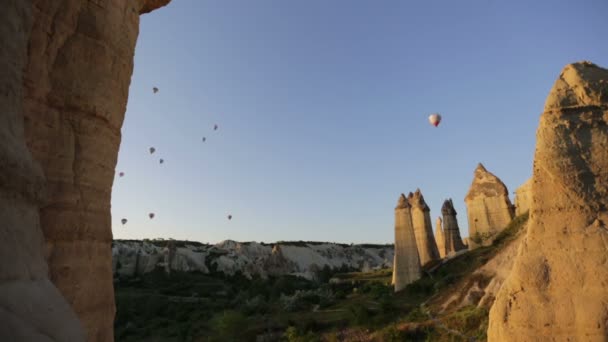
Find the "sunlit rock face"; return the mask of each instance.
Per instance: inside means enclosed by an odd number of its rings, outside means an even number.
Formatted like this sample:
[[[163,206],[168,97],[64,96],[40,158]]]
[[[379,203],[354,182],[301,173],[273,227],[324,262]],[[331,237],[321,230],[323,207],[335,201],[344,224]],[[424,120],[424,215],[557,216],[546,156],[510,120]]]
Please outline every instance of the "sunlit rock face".
[[[48,267],[44,257],[44,239],[40,224],[38,208],[44,202],[45,194],[44,176],[39,166],[33,159],[27,148],[23,125],[23,72],[27,60],[28,44],[33,18],[31,0],[9,0],[3,2],[0,12],[0,95],[0,234],[2,241],[0,252],[0,341],[85,341],[83,327],[68,303],[48,278]]]
[[[401,291],[406,286],[421,277],[421,271],[419,257],[411,214],[411,206],[403,193],[399,198],[398,203],[395,209],[395,253],[393,269],[393,282],[395,292]]]
[[[532,178],[530,178],[515,191],[515,215],[518,216],[523,214],[529,211],[531,204],[532,196],[531,198]]]
[[[490,312],[488,335],[489,341],[606,341],[608,337],[608,269],[607,265],[608,213],[608,71],[587,61],[565,66],[548,96],[538,129],[531,190],[532,196],[529,225],[526,236],[518,252],[513,270],[503,285]]]
[[[465,199],[467,210],[469,229],[469,238],[468,243],[470,250],[482,245],[491,245],[494,239],[499,232],[506,228],[513,218],[514,214],[513,206],[510,201],[507,188],[503,182],[496,176],[490,172],[480,163],[477,167],[474,173],[474,177],[468,193]]]
[[[408,195],[408,200],[411,207],[411,214],[421,266],[425,266],[430,262],[438,260],[440,257],[437,245],[434,237],[433,232],[430,214],[430,209],[426,203],[420,190],[418,188],[415,192]]]
[[[90,341],[113,341],[113,323],[115,310],[112,280],[110,197],[132,71],[134,51],[139,28],[139,15],[166,4],[169,1],[132,1],[34,0],[31,4],[32,17],[30,34],[28,39],[22,98],[27,144],[35,159],[41,166],[47,182],[48,198],[40,213],[40,221],[46,241],[46,254],[51,279],[73,308],[84,325]]]
[[[456,216],[457,216],[457,212],[454,208],[452,200],[450,199],[444,201],[442,208],[443,222],[443,226],[445,250],[446,256],[467,248],[462,241],[458,224]]]

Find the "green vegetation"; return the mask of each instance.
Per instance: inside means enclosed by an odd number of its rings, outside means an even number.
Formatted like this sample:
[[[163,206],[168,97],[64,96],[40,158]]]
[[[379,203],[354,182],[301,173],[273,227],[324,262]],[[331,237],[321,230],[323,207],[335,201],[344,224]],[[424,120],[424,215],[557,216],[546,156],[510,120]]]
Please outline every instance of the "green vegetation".
[[[497,235],[493,245],[479,248],[448,261],[431,271],[426,270],[422,278],[406,287],[404,291],[394,294],[391,284],[392,271],[387,269],[368,272],[349,272],[348,268],[332,269],[325,267],[318,271],[314,281],[292,276],[248,279],[242,275],[226,276],[221,273],[204,274],[195,272],[166,274],[160,269],[136,278],[119,280],[115,283],[116,305],[115,337],[117,341],[254,341],[262,336],[264,341],[326,341],[349,340],[348,332],[358,332],[379,341],[484,341],[488,322],[488,309],[475,307],[449,308],[438,316],[439,307],[469,283],[476,282],[484,286],[488,280],[472,273],[497,253],[501,248],[514,239],[528,220],[528,214],[516,218],[504,231]]]

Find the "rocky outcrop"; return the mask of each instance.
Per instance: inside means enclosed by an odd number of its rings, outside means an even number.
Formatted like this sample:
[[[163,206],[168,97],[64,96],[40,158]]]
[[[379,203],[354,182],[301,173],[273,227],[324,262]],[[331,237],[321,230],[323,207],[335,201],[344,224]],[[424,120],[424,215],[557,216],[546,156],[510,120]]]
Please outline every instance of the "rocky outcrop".
[[[469,247],[472,249],[482,245],[486,246],[491,244],[495,236],[506,227],[513,218],[514,212],[509,196],[507,188],[501,180],[493,174],[486,170],[484,166],[480,163],[477,167],[474,173],[474,178],[468,193],[465,198],[469,227]]]
[[[445,241],[445,246],[446,256],[450,256],[450,255],[466,248],[462,241],[458,224],[456,216],[457,216],[457,213],[453,206],[452,198],[444,201],[442,208],[443,222],[443,226]]]
[[[402,194],[395,209],[395,253],[393,269],[393,280],[395,292],[401,291],[409,284],[421,277],[421,271],[419,257],[412,220],[411,207],[406,197]]]
[[[442,221],[441,217],[438,217],[436,221],[435,240],[438,248],[438,252],[441,259],[445,258],[446,256],[445,240],[445,236],[444,231],[442,225]]]
[[[170,240],[170,245],[163,241],[133,241],[115,240],[113,244],[113,271],[116,278],[132,277],[153,271],[158,267],[164,267],[166,272],[186,272],[195,271],[207,274],[215,271],[228,276],[239,273],[249,278],[254,276],[265,277],[289,274],[312,279],[315,275],[314,269],[321,269],[327,266],[331,269],[346,267],[353,270],[376,269],[392,267],[393,253],[393,245],[349,245],[315,242],[280,242],[272,246],[253,242],[238,242],[229,240],[213,245],[208,245],[195,242],[177,242]]]
[[[518,216],[524,214],[529,211],[532,197],[531,196],[532,178],[530,178],[522,185],[516,189],[515,194],[515,215]]]
[[[32,158],[26,146],[23,124],[23,71],[27,58],[27,44],[33,19],[31,2],[23,0],[11,0],[3,2],[0,12],[0,40],[2,44],[0,51],[0,233],[3,245],[0,249],[0,341],[85,341],[84,331],[73,310],[48,278],[48,267],[44,257],[44,240],[41,228],[38,207],[43,203],[45,195],[44,179],[42,171]]]
[[[23,82],[24,88],[23,96],[26,140],[35,160],[40,163],[47,181],[48,200],[39,213],[46,242],[46,251],[51,279],[72,306],[83,323],[90,341],[113,341],[114,298],[112,280],[110,197],[132,69],[135,44],[138,35],[139,13],[149,11],[169,1],[99,1],[65,0],[55,1],[35,0],[26,1],[33,11],[29,41]]]
[[[424,266],[430,262],[440,259],[438,248],[433,235],[432,225],[430,215],[430,209],[426,203],[420,190],[418,189],[412,194],[411,192],[408,196],[408,200],[411,207],[411,211],[412,219],[421,266]]]
[[[535,341],[542,340],[571,341],[605,341],[608,337],[608,269],[607,265],[608,245],[608,140],[608,71],[588,62],[566,65],[556,81],[547,99],[538,130],[533,172],[530,218],[527,234],[518,252],[513,270],[503,285],[491,310],[488,333],[489,341]]]

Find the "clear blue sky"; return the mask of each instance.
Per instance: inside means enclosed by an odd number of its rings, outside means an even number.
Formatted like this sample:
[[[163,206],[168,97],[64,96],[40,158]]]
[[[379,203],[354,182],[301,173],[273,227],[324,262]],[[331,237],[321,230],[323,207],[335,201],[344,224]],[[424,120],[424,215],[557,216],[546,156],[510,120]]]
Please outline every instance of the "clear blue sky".
[[[301,240],[384,243],[393,241],[394,208],[400,193],[421,188],[435,219],[445,198],[453,197],[463,237],[469,235],[464,199],[478,161],[502,179],[511,192],[531,175],[536,129],[546,96],[564,64],[586,59],[608,68],[608,1],[413,1],[323,0],[289,1],[175,0],[167,7],[143,16],[117,168],[127,174],[123,178],[116,177],[111,201],[114,238],[174,238],[216,243],[225,239],[266,241]],[[428,125],[427,115],[439,111],[445,118],[438,129]],[[150,145],[158,150],[153,156],[147,152]],[[150,211],[157,213],[154,221],[147,218]],[[130,220],[124,227],[119,223],[122,217]],[[161,89],[156,95],[151,92],[154,85]]]

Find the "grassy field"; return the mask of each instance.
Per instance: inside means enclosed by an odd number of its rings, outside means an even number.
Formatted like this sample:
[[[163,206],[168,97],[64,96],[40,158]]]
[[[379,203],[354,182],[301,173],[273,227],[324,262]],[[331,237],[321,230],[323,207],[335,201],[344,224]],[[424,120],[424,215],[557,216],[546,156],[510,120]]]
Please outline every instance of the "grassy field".
[[[492,246],[480,248],[445,262],[396,295],[390,284],[392,273],[390,269],[367,272],[341,273],[324,271],[321,281],[315,282],[291,276],[284,276],[266,279],[250,279],[240,276],[227,277],[221,274],[175,273],[168,275],[159,270],[131,279],[122,279],[115,283],[117,313],[115,324],[116,341],[252,341],[263,337],[267,341],[333,341],[354,339],[384,341],[484,341],[488,314],[487,309],[474,307],[455,308],[439,315],[437,307],[464,283],[471,280],[471,274],[499,251],[505,245],[514,239],[527,220],[525,215],[515,219],[500,235]]]

